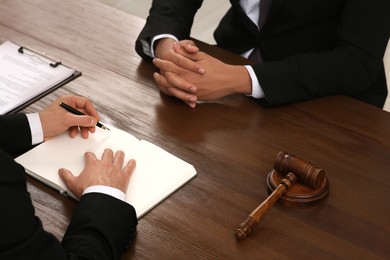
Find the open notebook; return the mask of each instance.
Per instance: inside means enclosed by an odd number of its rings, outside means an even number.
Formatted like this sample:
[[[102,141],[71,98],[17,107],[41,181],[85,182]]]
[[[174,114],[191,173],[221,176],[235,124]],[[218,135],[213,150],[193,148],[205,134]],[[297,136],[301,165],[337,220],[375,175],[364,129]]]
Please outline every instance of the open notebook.
[[[138,219],[139,218],[191,179],[196,176],[196,171],[193,166],[159,147],[147,141],[139,140],[132,135],[126,132],[109,125],[111,131],[103,130],[97,127],[95,133],[90,135],[89,139],[84,139],[79,135],[74,138],[69,137],[69,133],[64,133],[37,146],[17,158],[16,161],[25,167],[27,173],[33,177],[58,190],[62,193],[66,193],[74,198],[60,178],[58,174],[58,168],[65,168],[71,171],[75,175],[80,173],[84,168],[84,152],[89,151],[94,152],[99,160],[105,148],[111,148],[114,152],[120,149],[124,151],[126,156],[125,163],[130,159],[136,159],[136,168],[131,177],[130,182],[126,196],[126,201],[135,207]]]

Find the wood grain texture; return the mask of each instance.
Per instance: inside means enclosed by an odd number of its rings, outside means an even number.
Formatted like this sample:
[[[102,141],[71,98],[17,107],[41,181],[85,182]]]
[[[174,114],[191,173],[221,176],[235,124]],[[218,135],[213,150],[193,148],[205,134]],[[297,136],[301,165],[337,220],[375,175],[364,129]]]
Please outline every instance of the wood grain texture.
[[[61,95],[74,94],[86,96],[93,100],[101,116],[101,120],[154,143],[194,165],[199,175],[139,220],[137,237],[129,251],[123,255],[122,259],[250,259],[273,258],[282,259],[389,258],[390,216],[390,163],[390,115],[386,112],[344,96],[335,96],[281,107],[265,108],[245,96],[230,96],[217,101],[200,104],[196,109],[191,109],[181,102],[159,92],[152,79],[153,66],[141,61],[134,50],[135,40],[144,23],[141,19],[91,0],[0,0],[0,41],[8,40],[43,51],[82,72],[82,76],[27,108],[26,112],[37,111]],[[247,239],[237,242],[234,236],[235,229],[261,201],[268,197],[266,179],[280,150],[292,153],[311,162],[326,171],[330,185],[330,194],[321,204],[306,209],[293,209],[277,203]],[[77,203],[28,177],[28,188],[44,227],[61,239]],[[209,51],[231,63],[243,63],[242,59],[211,46],[201,45]]]

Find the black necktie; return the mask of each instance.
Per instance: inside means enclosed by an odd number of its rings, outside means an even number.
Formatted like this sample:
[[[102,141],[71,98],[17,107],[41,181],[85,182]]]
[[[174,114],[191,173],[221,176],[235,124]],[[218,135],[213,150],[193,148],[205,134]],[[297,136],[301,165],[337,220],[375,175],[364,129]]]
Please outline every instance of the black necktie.
[[[272,2],[272,0],[260,0],[260,10],[258,23],[259,31],[262,29],[268,15]]]
[[[267,16],[269,12],[270,7],[272,3],[272,0],[260,0],[260,4],[259,7],[260,9],[258,23],[258,28],[260,32],[266,20]],[[251,53],[248,58],[258,63],[262,62],[262,59],[259,51],[256,45],[254,49]]]

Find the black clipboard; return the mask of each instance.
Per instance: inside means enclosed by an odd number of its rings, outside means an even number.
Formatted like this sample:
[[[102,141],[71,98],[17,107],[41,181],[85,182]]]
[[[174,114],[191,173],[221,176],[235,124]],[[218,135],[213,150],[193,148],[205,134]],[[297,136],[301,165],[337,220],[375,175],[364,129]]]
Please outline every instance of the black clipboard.
[[[74,72],[72,75],[58,83],[54,85],[48,89],[42,92],[27,100],[21,104],[9,111],[4,114],[9,114],[16,113],[22,110],[28,106],[39,100],[50,93],[79,77],[82,75],[82,72],[72,68],[70,68],[74,70]],[[42,57],[53,62],[48,63],[48,65],[55,68],[56,67],[60,65],[65,66],[69,68],[68,66],[62,64],[62,62],[49,56],[45,53],[39,52],[35,50],[28,47],[25,47],[21,46],[18,48],[18,52],[24,54],[24,51],[27,50],[32,53]]]
[[[9,114],[16,113],[20,111],[39,100],[57,89],[63,86],[72,81],[78,77],[82,75],[83,74],[79,71],[75,71],[71,76],[57,84],[41,93],[28,100],[22,104],[7,112],[4,114]]]

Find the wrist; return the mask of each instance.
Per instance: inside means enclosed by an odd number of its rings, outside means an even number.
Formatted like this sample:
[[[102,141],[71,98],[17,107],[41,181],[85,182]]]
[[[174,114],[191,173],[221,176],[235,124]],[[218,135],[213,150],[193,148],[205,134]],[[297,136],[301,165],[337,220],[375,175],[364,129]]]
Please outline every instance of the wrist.
[[[158,39],[154,44],[155,52],[155,57],[159,58],[163,58],[164,54],[170,49],[173,49],[173,44],[175,41],[174,39],[170,38],[160,38],[162,39]]]
[[[38,115],[40,120],[42,131],[43,140],[46,140],[48,135],[48,127],[46,123],[46,112],[47,111],[43,110],[38,113]]]
[[[228,82],[231,86],[230,87],[232,94],[239,94],[250,95],[252,92],[252,81],[250,76],[247,70],[244,66],[233,65],[229,65],[231,66],[231,72],[226,75],[230,75],[228,78]]]

